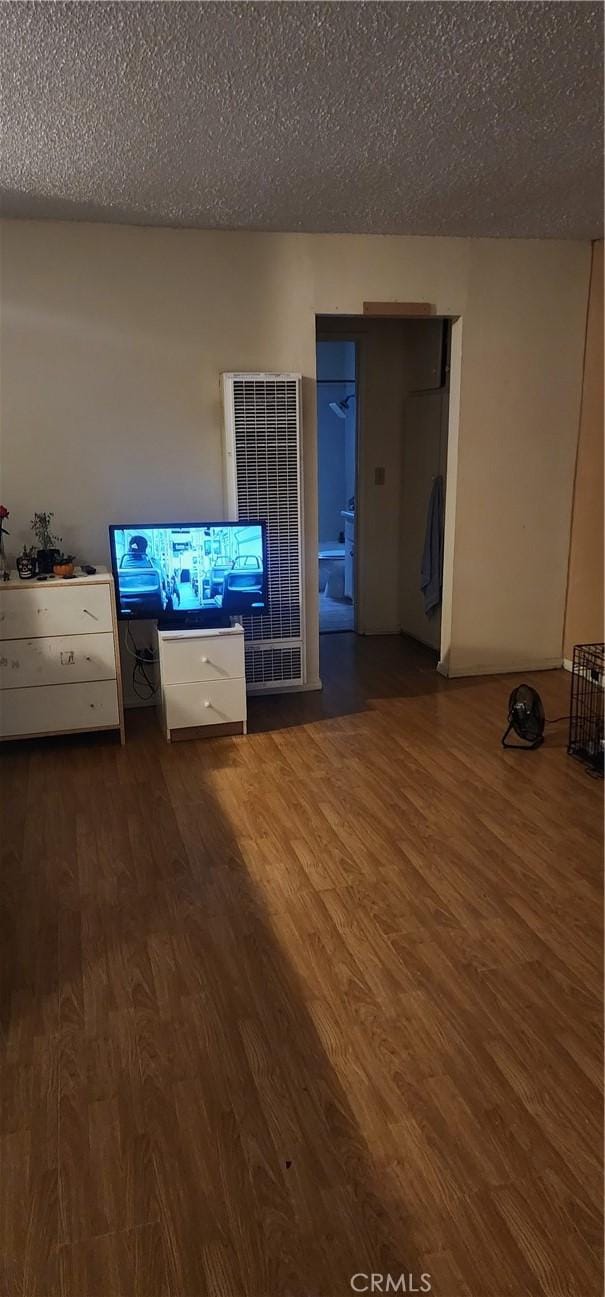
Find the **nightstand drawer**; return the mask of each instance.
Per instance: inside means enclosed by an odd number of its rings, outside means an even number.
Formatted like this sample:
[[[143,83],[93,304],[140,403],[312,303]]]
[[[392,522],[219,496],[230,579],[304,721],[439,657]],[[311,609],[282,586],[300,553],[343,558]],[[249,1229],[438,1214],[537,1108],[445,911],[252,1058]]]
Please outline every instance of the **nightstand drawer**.
[[[246,698],[245,679],[216,682],[165,685],[164,690],[164,702],[168,729],[186,728],[194,726],[211,725],[243,721],[246,715]]]
[[[243,677],[245,673],[244,658],[244,634],[233,635],[229,634],[224,636],[175,639],[164,647],[162,659],[162,679],[165,686],[206,681],[226,681]]]
[[[85,681],[114,679],[116,675],[115,647],[113,634],[109,632],[103,634],[45,637],[30,639],[7,640],[0,643],[0,689],[17,688],[40,685],[71,684]]]
[[[51,582],[20,589],[0,590],[0,640],[62,635],[99,633],[112,631],[111,598],[109,584],[91,584],[64,582]]]

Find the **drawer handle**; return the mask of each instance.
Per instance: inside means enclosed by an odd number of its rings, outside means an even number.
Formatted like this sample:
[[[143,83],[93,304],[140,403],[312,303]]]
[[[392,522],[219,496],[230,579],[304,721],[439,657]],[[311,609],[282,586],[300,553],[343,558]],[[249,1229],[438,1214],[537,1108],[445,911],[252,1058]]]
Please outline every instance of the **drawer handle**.
[[[211,704],[210,700],[204,700],[204,708],[211,708],[212,704]]]
[[[210,661],[209,660],[208,656],[204,655],[202,655],[201,660],[202,663],[206,664]]]
[[[88,610],[89,609],[84,608],[82,612],[95,620],[98,620],[98,618],[95,614]]]

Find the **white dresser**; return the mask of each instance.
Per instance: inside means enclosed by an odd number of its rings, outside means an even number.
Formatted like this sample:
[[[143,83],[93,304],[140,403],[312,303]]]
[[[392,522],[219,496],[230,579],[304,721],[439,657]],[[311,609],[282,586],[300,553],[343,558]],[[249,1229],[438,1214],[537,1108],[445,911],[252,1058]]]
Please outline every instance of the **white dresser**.
[[[161,683],[161,708],[162,724],[168,740],[211,736],[222,734],[245,733],[247,715],[243,628],[238,625],[224,629],[157,631],[157,643]]]
[[[9,582],[0,583],[0,740],[84,731],[118,729],[124,743],[123,708],[113,578],[107,571],[99,569],[95,575],[77,575],[73,580],[21,581],[16,572]]]

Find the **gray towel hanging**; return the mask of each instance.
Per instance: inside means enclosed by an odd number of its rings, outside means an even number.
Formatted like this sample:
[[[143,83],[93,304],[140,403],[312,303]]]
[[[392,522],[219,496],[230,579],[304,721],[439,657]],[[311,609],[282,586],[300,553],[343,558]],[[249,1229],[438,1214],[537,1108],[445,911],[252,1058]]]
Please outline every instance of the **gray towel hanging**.
[[[442,593],[443,553],[443,480],[440,475],[434,478],[428,504],[425,535],[420,574],[420,588],[424,598],[424,606],[427,617],[431,616],[441,603]]]

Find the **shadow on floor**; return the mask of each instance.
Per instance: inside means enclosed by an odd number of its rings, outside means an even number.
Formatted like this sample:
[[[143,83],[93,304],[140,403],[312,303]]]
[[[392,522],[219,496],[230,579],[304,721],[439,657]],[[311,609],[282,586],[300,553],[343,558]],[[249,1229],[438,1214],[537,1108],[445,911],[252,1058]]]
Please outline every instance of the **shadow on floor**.
[[[275,803],[271,824],[257,825],[258,772],[246,769],[246,746],[223,742],[240,765],[233,782],[219,742],[166,745],[152,715],[131,716],[124,749],[102,735],[22,747],[7,756],[2,917],[4,979],[2,1051],[14,1081],[24,1066],[31,1080],[17,1107],[7,1107],[12,1153],[4,1188],[8,1225],[8,1278],[15,1291],[59,1291],[66,1297],[102,1290],[105,1297],[158,1297],[165,1293],[337,1297],[348,1292],[355,1272],[421,1272],[421,1258],[398,1201],[386,1190],[346,1093],[309,1012],[310,999],[320,1015],[338,1015],[330,953],[304,926],[305,905],[296,898],[301,866],[289,845],[292,827]],[[303,987],[283,938],[288,931],[300,949],[310,942],[309,982]],[[371,1093],[371,1075],[360,1081],[357,1063],[353,1091]]]
[[[328,719],[350,716],[365,711],[380,700],[438,694],[446,690],[473,689],[481,677],[447,680],[436,672],[439,653],[406,636],[360,636],[352,632],[320,635],[320,672],[323,688],[315,691],[269,695],[253,695],[248,697],[248,726],[251,733],[285,729]]]

